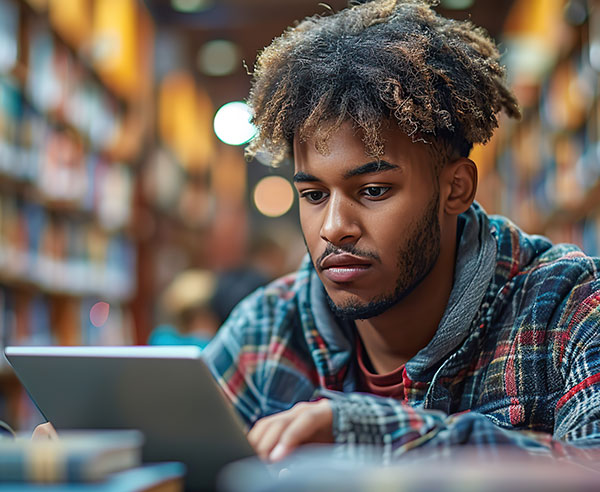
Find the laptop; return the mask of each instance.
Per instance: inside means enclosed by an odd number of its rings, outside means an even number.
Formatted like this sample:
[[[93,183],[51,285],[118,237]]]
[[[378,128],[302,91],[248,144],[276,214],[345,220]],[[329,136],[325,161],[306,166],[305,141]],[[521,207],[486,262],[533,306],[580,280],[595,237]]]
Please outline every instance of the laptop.
[[[70,429],[138,429],[143,432],[145,439],[142,454],[144,462],[179,461],[186,465],[186,490],[214,490],[216,477],[223,466],[236,460],[256,455],[248,441],[241,421],[217,385],[210,371],[202,359],[200,348],[192,346],[173,347],[132,346],[128,347],[6,347],[5,354],[23,385],[43,415],[58,431]]]

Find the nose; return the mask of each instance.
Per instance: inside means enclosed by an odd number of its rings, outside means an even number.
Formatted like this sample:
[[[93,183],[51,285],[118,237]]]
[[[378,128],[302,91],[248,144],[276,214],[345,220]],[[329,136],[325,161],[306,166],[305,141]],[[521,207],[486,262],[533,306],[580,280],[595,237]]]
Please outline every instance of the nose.
[[[324,216],[320,231],[320,235],[322,239],[335,245],[353,244],[360,238],[361,230],[359,223],[356,216],[355,207],[350,201],[339,195],[331,194],[324,212]]]

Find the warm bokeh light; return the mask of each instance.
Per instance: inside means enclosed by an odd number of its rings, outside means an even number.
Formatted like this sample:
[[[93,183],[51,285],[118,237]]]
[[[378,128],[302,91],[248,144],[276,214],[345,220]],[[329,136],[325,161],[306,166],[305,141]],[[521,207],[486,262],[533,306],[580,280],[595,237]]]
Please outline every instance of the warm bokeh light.
[[[93,64],[96,70],[105,83],[119,94],[127,98],[135,98],[139,92],[142,75],[140,70],[138,54],[142,40],[140,33],[140,25],[138,14],[139,4],[133,0],[97,0],[92,3],[92,30],[91,37],[93,49],[92,54]]]
[[[256,133],[256,128],[251,122],[251,113],[246,103],[239,101],[235,101],[223,105],[216,113],[214,119],[214,130],[217,137],[223,142],[230,145],[241,145],[246,143],[252,139]]]
[[[264,215],[270,217],[278,217],[283,215],[289,211],[293,203],[294,193],[292,186],[287,180],[279,176],[269,176],[262,179],[255,187],[253,197],[256,208]]]
[[[94,304],[90,310],[90,320],[93,325],[97,327],[103,326],[106,322],[108,318],[110,311],[110,305],[105,302],[98,302]]]
[[[175,154],[178,161],[186,170],[195,171],[205,168],[212,159],[214,148],[214,136],[211,129],[214,109],[210,97],[206,91],[196,83],[192,74],[186,71],[177,71],[170,73],[164,77],[159,86],[158,97],[158,127],[160,137]]]

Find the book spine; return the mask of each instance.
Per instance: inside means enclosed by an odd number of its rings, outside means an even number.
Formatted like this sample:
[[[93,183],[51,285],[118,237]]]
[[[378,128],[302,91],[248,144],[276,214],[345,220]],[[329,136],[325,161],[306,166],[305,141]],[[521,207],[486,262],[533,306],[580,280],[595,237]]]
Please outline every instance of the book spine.
[[[125,468],[139,465],[139,460],[124,459],[122,466],[114,464],[106,469],[95,467],[95,460],[86,453],[69,455],[54,445],[40,445],[37,441],[34,446],[16,453],[0,453],[0,482],[12,482],[52,483],[83,482],[94,481],[102,479],[109,473]],[[127,454],[132,454],[129,449],[127,453],[120,453],[120,458],[127,458]]]

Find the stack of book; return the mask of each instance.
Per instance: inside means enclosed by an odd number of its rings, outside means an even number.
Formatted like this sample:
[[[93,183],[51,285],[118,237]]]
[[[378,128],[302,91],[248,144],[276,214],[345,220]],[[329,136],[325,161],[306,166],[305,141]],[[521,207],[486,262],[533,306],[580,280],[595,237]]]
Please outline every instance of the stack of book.
[[[28,436],[0,439],[0,492],[17,491],[63,490],[67,492],[80,491],[108,491],[123,492],[148,490],[157,491],[173,491],[182,490],[184,467],[179,463],[166,463],[142,466],[141,455],[143,436],[138,431],[108,430],[106,431],[78,431],[62,432],[59,439],[32,439]]]

